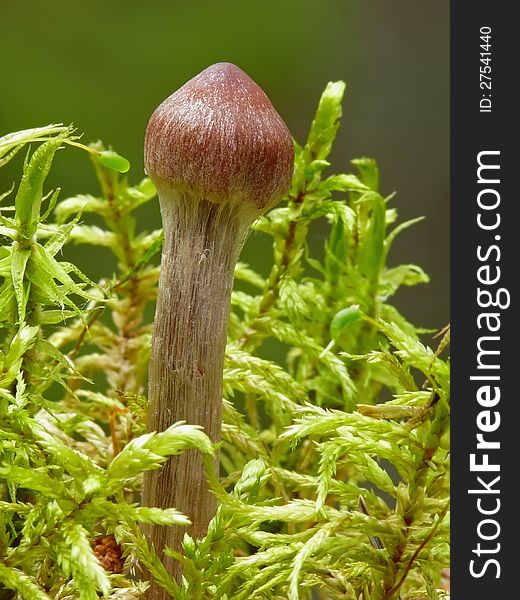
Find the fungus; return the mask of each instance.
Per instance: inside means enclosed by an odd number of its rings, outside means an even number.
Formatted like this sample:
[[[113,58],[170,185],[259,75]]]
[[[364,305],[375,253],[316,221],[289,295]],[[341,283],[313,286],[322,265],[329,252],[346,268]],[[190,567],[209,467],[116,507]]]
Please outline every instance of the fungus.
[[[219,441],[221,426],[223,365],[234,268],[251,224],[261,215],[276,204],[289,189],[293,169],[294,153],[291,135],[264,92],[240,68],[228,63],[218,63],[201,72],[169,97],[155,110],[148,124],[145,139],[145,169],[158,190],[164,233],[164,240],[149,372],[149,431],[162,431],[177,421],[200,425],[213,442]],[[162,469],[146,472],[143,486],[143,506],[174,507],[188,516],[192,523],[189,533],[196,538],[204,535],[217,506],[206,485],[201,454],[193,450],[169,459]],[[179,579],[180,572],[172,558],[162,556],[164,545],[180,551],[184,530],[151,525],[146,532],[170,572]],[[149,597],[164,598],[158,589]]]

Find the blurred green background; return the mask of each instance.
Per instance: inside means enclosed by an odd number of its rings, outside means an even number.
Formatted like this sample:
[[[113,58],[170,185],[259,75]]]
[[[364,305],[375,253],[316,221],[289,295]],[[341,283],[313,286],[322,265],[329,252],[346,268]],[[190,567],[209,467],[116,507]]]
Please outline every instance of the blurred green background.
[[[319,95],[328,81],[342,79],[348,83],[343,122],[332,157],[333,169],[346,170],[351,159],[366,154],[379,160],[383,193],[399,192],[394,202],[402,220],[425,214],[427,220],[404,233],[392,250],[391,263],[416,262],[433,277],[430,286],[402,291],[397,300],[401,309],[418,325],[440,327],[449,320],[449,0],[418,2],[414,0],[266,0],[256,3],[233,0],[179,2],[171,0],[136,1],[72,0],[0,0],[0,44],[2,65],[0,91],[0,134],[53,122],[73,123],[84,134],[83,141],[103,140],[132,161],[131,179],[136,181],[143,176],[142,151],[144,129],[151,112],[169,94],[212,62],[229,61],[238,64],[264,88],[298,141],[304,142]],[[62,187],[62,198],[78,193],[96,193],[96,184],[85,153],[69,149],[58,156],[49,184]],[[92,277],[110,274],[112,263],[103,263],[107,254],[83,247],[73,251],[73,256]],[[245,248],[244,259],[265,271],[270,255],[259,236],[252,235]],[[140,225],[147,229],[159,225],[158,205],[153,203],[141,214]],[[20,162],[0,171],[0,191],[4,191],[19,174]],[[321,244],[318,231],[314,243]]]

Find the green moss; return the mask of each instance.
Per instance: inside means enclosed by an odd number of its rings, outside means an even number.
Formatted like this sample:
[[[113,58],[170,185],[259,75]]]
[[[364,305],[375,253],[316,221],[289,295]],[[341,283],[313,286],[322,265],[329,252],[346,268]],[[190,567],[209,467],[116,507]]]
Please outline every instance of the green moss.
[[[0,217],[0,324],[3,334],[0,356],[0,510],[1,581],[3,597],[73,599],[144,597],[146,569],[177,599],[322,598],[376,599],[443,598],[439,576],[449,560],[449,453],[445,443],[449,424],[449,361],[443,358],[450,338],[446,333],[436,352],[421,341],[421,332],[390,303],[398,288],[427,282],[427,276],[417,265],[386,266],[391,243],[412,222],[395,225],[396,211],[380,193],[377,164],[366,157],[353,162],[358,174],[327,174],[327,160],[339,123],[344,85],[340,81],[326,86],[305,146],[296,145],[295,174],[287,201],[255,223],[256,232],[273,242],[272,268],[265,279],[243,264],[237,266],[236,277],[247,284],[234,293],[224,376],[224,419],[219,480],[210,471],[212,447],[204,433],[189,424],[179,424],[160,434],[145,435],[147,369],[151,329],[150,316],[156,293],[161,232],[137,233],[135,210],[156,196],[149,179],[132,186],[118,171],[127,169],[123,158],[97,144],[91,156],[101,189],[100,196],[85,195],[58,201],[58,193],[44,194],[43,187],[57,148],[77,144],[72,129],[54,125],[0,137],[0,166],[31,143],[13,208],[4,195]],[[188,448],[199,448],[208,458],[208,476],[220,506],[204,540],[184,539],[183,584],[173,582],[140,531],[141,522],[186,527],[186,518],[174,510],[139,508],[141,474]],[[62,249],[73,243],[95,245],[114,255],[119,269],[96,284],[72,264],[61,259]],[[124,573],[113,573],[94,551],[94,541],[107,535],[124,558]],[[327,233],[321,259],[311,254],[307,238],[314,222],[324,222]],[[257,351],[275,341],[288,352],[281,363],[257,357]],[[341,319],[355,306],[355,318]]]

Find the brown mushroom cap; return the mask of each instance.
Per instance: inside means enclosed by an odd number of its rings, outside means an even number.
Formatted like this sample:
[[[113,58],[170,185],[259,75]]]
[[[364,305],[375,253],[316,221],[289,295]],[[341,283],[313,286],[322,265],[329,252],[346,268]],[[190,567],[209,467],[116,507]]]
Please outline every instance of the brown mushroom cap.
[[[148,174],[158,187],[165,184],[217,203],[232,202],[247,203],[261,211],[273,206],[289,189],[293,170],[294,150],[290,132],[264,92],[251,78],[235,65],[228,63],[218,63],[209,67],[190,80],[170,96],[155,110],[148,124],[145,137],[145,167]]]

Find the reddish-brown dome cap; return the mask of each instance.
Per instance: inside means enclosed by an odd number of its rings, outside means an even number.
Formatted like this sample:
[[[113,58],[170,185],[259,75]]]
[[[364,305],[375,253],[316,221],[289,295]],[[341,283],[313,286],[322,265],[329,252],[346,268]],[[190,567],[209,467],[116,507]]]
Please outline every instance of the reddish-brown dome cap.
[[[289,189],[293,169],[294,153],[290,132],[264,92],[249,76],[233,64],[219,63],[209,67],[189,81],[169,97],[155,110],[148,124],[145,139],[145,165],[147,173],[158,184],[165,183],[196,194],[214,202],[246,202],[261,210],[274,205]]]

